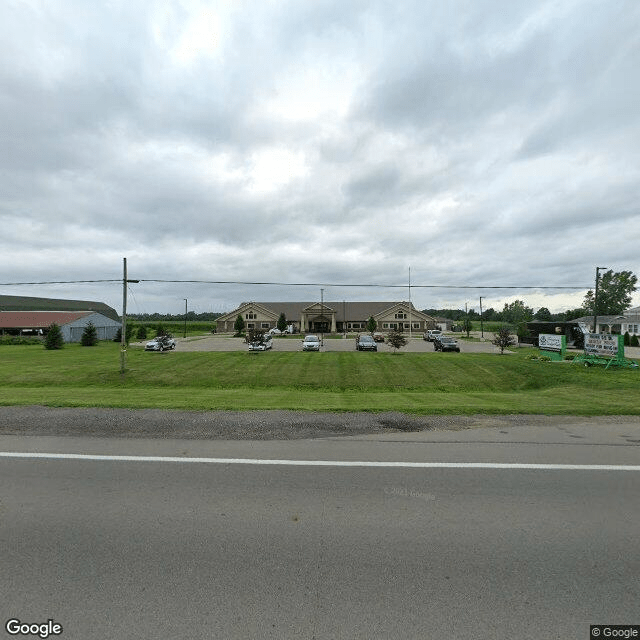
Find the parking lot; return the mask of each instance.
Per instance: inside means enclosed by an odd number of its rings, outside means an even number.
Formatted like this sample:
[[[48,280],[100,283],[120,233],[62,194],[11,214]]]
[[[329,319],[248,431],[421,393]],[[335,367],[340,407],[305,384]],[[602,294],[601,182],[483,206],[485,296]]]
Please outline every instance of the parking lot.
[[[200,337],[176,338],[178,351],[208,351],[215,352],[248,350],[248,346],[243,338],[237,338],[227,335],[213,335]],[[346,338],[333,336],[324,338],[321,351],[330,352],[355,351],[355,341],[353,337]],[[499,349],[492,344],[487,338],[484,342],[468,342],[464,340],[459,340],[460,352],[475,353],[499,353]],[[273,342],[273,351],[302,351],[302,336],[300,337],[274,337]],[[400,350],[403,352],[434,352],[433,343],[423,340],[421,336],[408,338],[408,344]],[[392,348],[387,343],[378,343],[378,352],[393,352]],[[457,354],[452,353],[452,358]]]

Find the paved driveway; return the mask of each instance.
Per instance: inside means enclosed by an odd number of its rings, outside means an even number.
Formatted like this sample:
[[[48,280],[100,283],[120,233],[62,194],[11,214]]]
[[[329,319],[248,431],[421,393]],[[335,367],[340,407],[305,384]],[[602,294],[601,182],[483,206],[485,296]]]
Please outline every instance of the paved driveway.
[[[177,338],[177,350],[182,351],[244,351],[248,348],[244,339],[221,335],[213,335],[200,338]],[[355,351],[355,340],[351,338],[346,339],[342,338],[325,337],[322,351]],[[459,344],[462,352],[473,353],[499,353],[499,349],[492,345],[490,341],[480,342],[467,342],[460,339]],[[301,351],[302,338],[280,338],[276,337],[273,341],[273,351]],[[402,348],[401,352],[434,352],[433,343],[425,341],[420,337],[414,337]],[[385,343],[378,343],[379,352],[392,352],[392,348]],[[455,358],[455,352],[450,355]]]

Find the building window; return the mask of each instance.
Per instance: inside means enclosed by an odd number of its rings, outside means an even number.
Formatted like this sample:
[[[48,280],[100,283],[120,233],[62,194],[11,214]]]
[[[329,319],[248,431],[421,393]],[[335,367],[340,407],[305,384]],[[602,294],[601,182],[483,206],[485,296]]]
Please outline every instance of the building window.
[[[247,325],[247,329],[253,329],[255,328],[255,324],[253,323],[248,323]]]
[[[397,319],[406,319],[407,315],[405,313],[401,312],[397,313],[395,315],[396,320]]]
[[[257,317],[256,313],[247,313],[245,317],[247,318],[245,319],[256,319]]]
[[[404,327],[405,329],[409,329],[409,325],[410,327],[409,323],[404,323]]]
[[[389,329],[389,324],[390,323],[386,322],[382,324],[382,328],[385,329]]]
[[[270,323],[266,322],[262,322],[261,324],[261,328],[264,329],[269,329],[270,327]]]
[[[412,325],[413,329],[420,329],[420,323],[418,322],[413,322]]]

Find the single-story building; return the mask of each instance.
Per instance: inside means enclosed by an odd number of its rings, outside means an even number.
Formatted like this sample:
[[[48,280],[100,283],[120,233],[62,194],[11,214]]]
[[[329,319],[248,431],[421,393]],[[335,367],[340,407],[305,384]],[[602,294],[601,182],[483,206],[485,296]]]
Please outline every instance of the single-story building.
[[[113,340],[121,326],[120,322],[104,315],[90,310],[80,311],[37,311],[0,311],[0,334],[23,335],[44,335],[48,327],[54,323],[59,325],[65,342],[80,342],[81,337],[87,325],[91,323],[95,326],[98,340]]]
[[[238,314],[243,318],[246,329],[257,329],[268,330],[275,327],[282,312],[288,324],[293,326],[294,332],[331,333],[341,333],[355,331],[366,331],[367,320],[372,316],[376,322],[376,331],[386,332],[392,329],[398,329],[405,332],[422,332],[436,327],[436,319],[419,311],[410,302],[357,302],[341,301],[331,302],[245,302],[232,311],[217,318],[217,332],[233,332]]]
[[[616,315],[598,315],[596,319],[597,324],[595,333],[601,333],[624,334],[628,332],[631,335],[636,335],[640,336],[640,307],[636,307],[626,311],[622,314]],[[577,320],[584,323],[593,331],[593,326],[594,316],[586,316]]]

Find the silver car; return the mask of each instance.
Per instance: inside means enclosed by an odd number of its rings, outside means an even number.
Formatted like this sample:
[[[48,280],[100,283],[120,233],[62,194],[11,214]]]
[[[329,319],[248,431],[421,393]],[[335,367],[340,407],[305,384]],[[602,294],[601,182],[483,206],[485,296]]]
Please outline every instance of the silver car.
[[[315,335],[307,335],[304,339],[302,345],[302,351],[319,351],[321,346],[320,339]]]
[[[265,351],[272,348],[273,344],[272,337],[269,333],[263,336],[262,340],[257,340],[249,344],[249,351]]]
[[[176,348],[176,343],[172,336],[168,335],[159,336],[152,340],[146,343],[145,350],[148,351],[157,351],[172,350]]]

